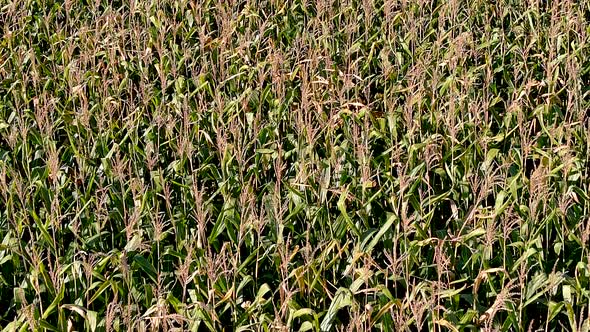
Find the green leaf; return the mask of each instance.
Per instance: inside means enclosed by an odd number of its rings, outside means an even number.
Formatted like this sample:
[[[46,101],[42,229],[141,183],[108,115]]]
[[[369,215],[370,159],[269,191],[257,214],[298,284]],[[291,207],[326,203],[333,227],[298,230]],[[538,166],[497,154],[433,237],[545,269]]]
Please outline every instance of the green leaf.
[[[41,232],[42,236],[45,241],[51,248],[54,253],[56,249],[52,236],[48,233],[47,226],[43,224],[38,216],[34,210],[29,210],[30,215],[32,216],[35,223],[37,227]]]
[[[133,257],[133,259],[139,266],[150,278],[153,282],[157,282],[157,271],[151,263],[141,255],[138,254]]]
[[[346,189],[340,195],[339,201],[337,202],[337,206],[346,223],[356,236],[360,237],[361,235],[360,231],[356,225],[355,225],[347,211],[346,203],[346,199],[348,195],[348,189]]]
[[[300,329],[299,330],[300,332],[309,331],[313,329],[313,325],[312,322],[308,321],[304,321],[301,325]]]
[[[560,313],[564,305],[564,303],[562,302],[558,302],[550,301],[548,305],[549,309],[549,313],[548,320],[550,322]]]
[[[88,326],[91,332],[95,332],[97,327],[97,321],[98,313],[95,311],[88,310],[87,313],[87,318]]]
[[[573,332],[577,332],[577,326],[575,314],[572,304],[568,302],[565,303],[565,304],[567,316],[570,324],[571,331]]]
[[[469,233],[465,235],[463,239],[464,241],[468,241],[472,239],[472,238],[479,237],[485,234],[486,234],[486,230],[483,228],[480,227],[473,230]]]
[[[259,289],[257,294],[255,298],[255,303],[264,304],[265,300],[264,297],[270,290],[270,289],[269,285],[265,283]]]
[[[349,289],[343,288],[339,288],[336,293],[334,298],[320,326],[321,331],[331,331],[332,329],[334,319],[338,311],[343,308],[352,305],[352,294]]]
[[[390,231],[393,224],[397,219],[397,217],[392,213],[388,213],[388,217],[386,222],[385,223],[379,230],[376,235],[372,238],[368,245],[364,248],[362,248],[363,251],[369,253],[373,248],[379,241],[384,234],[388,231]]]
[[[41,319],[39,322],[39,326],[45,329],[46,330],[57,332],[60,332],[60,330],[56,327],[47,322],[45,319]]]
[[[110,280],[105,280],[100,286],[98,290],[95,293],[90,299],[88,302],[88,304],[89,304],[95,301],[111,284]]]
[[[70,310],[75,312],[79,314],[82,318],[86,319],[86,310],[84,307],[77,305],[69,304],[65,304],[61,306],[62,308]]]
[[[304,315],[311,315],[311,316],[315,315],[315,313],[312,309],[308,308],[303,308],[295,311],[293,315],[293,318],[297,318]]]
[[[65,290],[65,286],[63,285],[62,285],[59,292],[52,302],[43,313],[42,319],[46,319],[57,309],[59,304],[63,299]]]
[[[502,190],[497,194],[495,203],[494,212],[495,216],[497,217],[501,215],[501,214],[508,205],[509,201],[504,202],[505,197],[506,199],[507,194],[506,192]]]

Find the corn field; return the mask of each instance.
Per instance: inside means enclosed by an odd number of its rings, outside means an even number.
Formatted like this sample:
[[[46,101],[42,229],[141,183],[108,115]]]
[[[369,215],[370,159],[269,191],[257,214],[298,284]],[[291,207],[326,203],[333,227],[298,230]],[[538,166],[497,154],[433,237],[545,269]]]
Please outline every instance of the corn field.
[[[390,331],[590,331],[590,1],[556,0],[144,0],[0,0],[0,331]]]

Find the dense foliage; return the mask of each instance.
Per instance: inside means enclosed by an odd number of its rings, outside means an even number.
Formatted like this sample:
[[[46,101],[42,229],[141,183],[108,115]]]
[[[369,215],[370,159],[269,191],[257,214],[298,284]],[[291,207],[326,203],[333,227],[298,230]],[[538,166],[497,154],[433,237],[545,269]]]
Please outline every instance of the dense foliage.
[[[588,331],[590,327],[590,236],[589,159],[590,1],[501,0],[384,0],[146,0],[0,0],[0,329],[64,331],[188,330],[197,331],[473,331]]]

